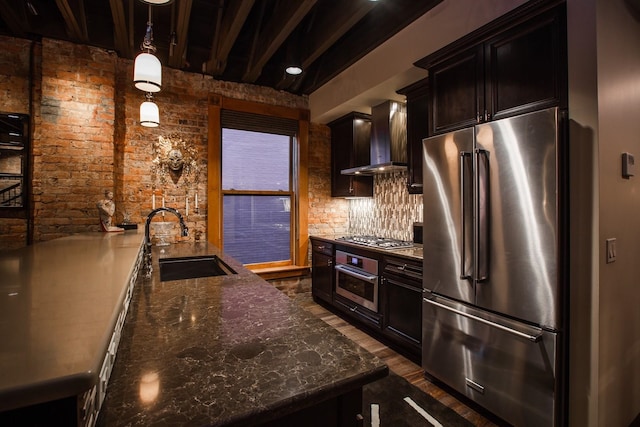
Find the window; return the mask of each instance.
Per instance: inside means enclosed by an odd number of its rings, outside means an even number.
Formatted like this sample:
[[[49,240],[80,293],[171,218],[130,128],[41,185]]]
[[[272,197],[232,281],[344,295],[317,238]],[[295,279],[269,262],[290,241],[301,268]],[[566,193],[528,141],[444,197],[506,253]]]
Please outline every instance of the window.
[[[307,173],[308,111],[212,96],[209,105],[208,213],[208,240],[239,261],[256,271],[274,273],[271,277],[291,276],[291,272],[301,272],[308,268],[307,253],[308,244],[307,223]]]
[[[24,114],[0,113],[0,217],[14,217],[27,218],[28,174],[29,126],[29,116]]]
[[[292,216],[290,207],[292,198],[290,161],[294,140],[292,136],[225,128],[222,128],[222,181],[223,203],[223,251],[245,264],[250,264],[288,261],[292,260],[291,245]]]

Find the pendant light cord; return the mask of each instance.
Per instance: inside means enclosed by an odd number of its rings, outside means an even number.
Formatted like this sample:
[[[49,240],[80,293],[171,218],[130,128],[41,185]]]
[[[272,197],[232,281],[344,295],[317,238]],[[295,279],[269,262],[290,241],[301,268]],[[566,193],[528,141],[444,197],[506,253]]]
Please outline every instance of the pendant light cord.
[[[141,50],[146,50],[149,52],[154,52],[157,50],[153,44],[152,16],[151,3],[148,7],[149,11],[149,15],[147,25],[146,33],[141,46]]]

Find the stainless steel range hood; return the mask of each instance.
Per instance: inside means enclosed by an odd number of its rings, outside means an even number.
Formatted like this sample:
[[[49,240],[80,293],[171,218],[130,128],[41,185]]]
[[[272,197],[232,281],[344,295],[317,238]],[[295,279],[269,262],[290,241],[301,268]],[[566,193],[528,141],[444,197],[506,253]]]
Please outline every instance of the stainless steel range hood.
[[[387,101],[372,108],[372,121],[370,149],[370,164],[342,170],[341,175],[371,175],[406,170],[407,166],[407,152],[406,107],[404,103],[393,101]]]

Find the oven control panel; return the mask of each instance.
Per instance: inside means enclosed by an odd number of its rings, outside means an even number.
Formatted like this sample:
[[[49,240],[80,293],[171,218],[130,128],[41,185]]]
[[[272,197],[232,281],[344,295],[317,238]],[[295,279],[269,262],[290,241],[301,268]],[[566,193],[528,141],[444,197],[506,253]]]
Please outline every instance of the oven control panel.
[[[374,259],[337,250],[336,253],[336,265],[346,265],[351,266],[366,272],[377,275],[378,273],[378,261]]]

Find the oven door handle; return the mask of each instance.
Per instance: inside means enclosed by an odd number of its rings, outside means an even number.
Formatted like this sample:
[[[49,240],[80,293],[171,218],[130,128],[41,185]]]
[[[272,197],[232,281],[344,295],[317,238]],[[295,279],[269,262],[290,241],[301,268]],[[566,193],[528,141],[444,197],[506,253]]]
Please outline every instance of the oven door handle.
[[[374,284],[377,279],[377,275],[368,275],[359,273],[352,270],[342,265],[336,265],[335,270],[339,271],[345,274]]]

